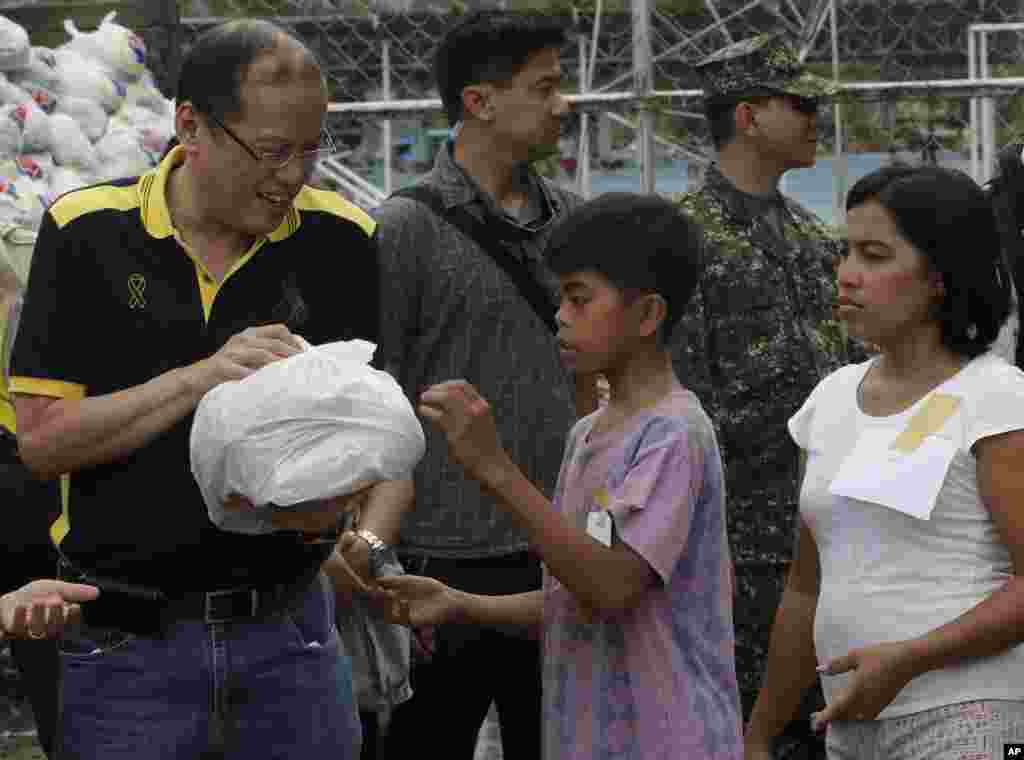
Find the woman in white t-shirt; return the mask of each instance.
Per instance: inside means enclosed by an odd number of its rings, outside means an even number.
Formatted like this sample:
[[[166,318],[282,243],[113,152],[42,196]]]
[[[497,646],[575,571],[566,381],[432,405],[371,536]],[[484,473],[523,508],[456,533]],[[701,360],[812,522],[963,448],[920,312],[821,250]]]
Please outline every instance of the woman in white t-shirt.
[[[948,760],[1002,758],[1003,742],[1024,741],[1024,582],[1024,477],[1024,373],[989,350],[1009,312],[1010,288],[992,208],[981,190],[966,174],[938,168],[886,167],[859,180],[848,195],[848,249],[839,265],[837,313],[852,336],[879,346],[880,353],[865,363],[844,367],[823,380],[789,422],[790,433],[804,454],[798,546],[773,630],[765,681],[746,732],[748,760],[770,757],[771,741],[794,715],[802,693],[820,672],[827,707],[813,718],[818,730],[826,730],[829,760]]]

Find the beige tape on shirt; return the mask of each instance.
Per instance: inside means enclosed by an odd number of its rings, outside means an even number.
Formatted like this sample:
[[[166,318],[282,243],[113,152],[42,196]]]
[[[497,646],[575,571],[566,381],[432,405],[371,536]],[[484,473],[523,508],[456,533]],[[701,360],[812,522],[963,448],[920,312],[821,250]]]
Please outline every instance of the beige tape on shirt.
[[[927,399],[922,407],[910,420],[907,426],[897,437],[891,447],[904,452],[911,452],[917,449],[926,437],[940,430],[948,419],[953,415],[960,405],[960,397],[946,394],[934,393]]]

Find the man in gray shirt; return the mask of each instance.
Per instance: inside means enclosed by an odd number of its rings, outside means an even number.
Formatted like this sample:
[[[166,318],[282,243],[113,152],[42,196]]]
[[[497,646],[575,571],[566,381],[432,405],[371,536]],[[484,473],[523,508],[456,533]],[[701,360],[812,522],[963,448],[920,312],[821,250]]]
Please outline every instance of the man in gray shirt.
[[[377,362],[394,374],[413,401],[429,385],[454,378],[468,378],[494,406],[504,446],[540,489],[553,492],[565,438],[579,411],[590,411],[595,401],[592,378],[575,380],[587,392],[574,394],[572,375],[561,366],[557,341],[552,331],[557,281],[547,272],[542,253],[551,230],[578,202],[576,197],[541,178],[530,167],[530,161],[555,152],[567,103],[561,95],[560,50],[566,39],[563,29],[548,20],[501,12],[471,13],[445,36],[434,59],[439,92],[457,136],[440,149],[434,168],[419,186],[434,202],[398,194],[374,212],[378,225],[384,308]],[[497,703],[506,759],[539,756],[540,693],[539,650],[536,642],[488,630],[458,626],[437,630],[431,659],[413,665],[413,698],[395,710],[388,738],[389,757],[409,757],[421,751],[424,739],[443,729],[446,758],[472,759],[478,729],[492,700]],[[415,473],[415,506],[403,517],[400,552],[408,571],[429,575],[476,593],[511,593],[539,588],[542,575],[521,528],[455,464],[449,463],[444,437],[427,425],[428,452]],[[466,232],[466,215],[481,234]]]

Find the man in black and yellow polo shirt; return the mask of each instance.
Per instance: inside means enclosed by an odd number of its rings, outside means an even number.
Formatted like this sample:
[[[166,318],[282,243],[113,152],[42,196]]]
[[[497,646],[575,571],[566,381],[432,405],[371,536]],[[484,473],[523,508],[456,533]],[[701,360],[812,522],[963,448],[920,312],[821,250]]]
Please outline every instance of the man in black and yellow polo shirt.
[[[308,542],[299,528],[256,537],[221,532],[210,521],[189,467],[189,430],[195,406],[208,390],[298,351],[297,334],[314,343],[354,338],[376,340],[377,263],[371,218],[336,195],[306,185],[315,163],[330,147],[322,128],[328,98],[320,68],[303,44],[268,22],[240,21],[213,28],[196,41],[181,67],[175,128],[179,144],[150,175],[74,191],[52,204],[40,231],[11,370],[20,449],[27,465],[42,477],[65,475],[64,510],[50,534],[66,561],[68,579],[91,578],[101,587],[100,599],[85,606],[83,632],[63,643],[59,757],[90,758],[287,758],[343,760],[358,757],[359,735],[349,661],[339,652],[331,596],[319,571],[332,546]]]

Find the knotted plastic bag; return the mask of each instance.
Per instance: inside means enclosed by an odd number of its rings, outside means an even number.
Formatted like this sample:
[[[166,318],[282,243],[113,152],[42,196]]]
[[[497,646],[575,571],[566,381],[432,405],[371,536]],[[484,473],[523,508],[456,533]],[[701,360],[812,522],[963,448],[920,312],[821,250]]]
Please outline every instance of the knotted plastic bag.
[[[123,105],[127,90],[123,84],[113,79],[99,63],[65,46],[55,50],[56,69],[60,77],[57,94],[86,98],[100,104],[109,115],[117,112]]]
[[[270,509],[315,508],[310,502],[354,493],[376,482],[409,478],[425,451],[425,438],[419,421],[396,380],[368,365],[376,346],[359,340],[325,344],[267,366],[240,381],[221,383],[205,395],[195,412],[190,441],[191,467],[213,523],[225,530],[251,534],[272,532]],[[222,506],[233,493],[247,498],[258,509],[226,512]]]
[[[0,71],[7,71],[19,69],[29,64],[31,57],[31,46],[28,33],[22,26],[4,16],[0,16]]]
[[[146,64],[146,45],[140,37],[129,29],[114,22],[116,11],[111,11],[105,16],[97,29],[91,32],[83,32],[77,29],[72,19],[66,19],[63,25],[71,40],[64,46],[100,63],[115,79],[123,81],[134,81],[144,72]]]

